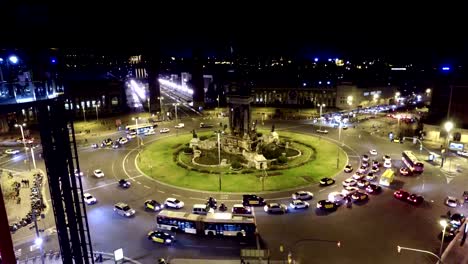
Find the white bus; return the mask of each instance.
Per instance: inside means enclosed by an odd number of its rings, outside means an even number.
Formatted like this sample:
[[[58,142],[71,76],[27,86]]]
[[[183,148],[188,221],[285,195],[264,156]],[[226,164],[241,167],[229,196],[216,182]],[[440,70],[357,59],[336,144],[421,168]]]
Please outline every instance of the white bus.
[[[157,228],[165,230],[186,232],[185,233],[213,236],[215,235],[220,236],[250,237],[255,235],[256,229],[255,220],[253,216],[243,216],[233,215],[230,213],[208,213],[208,215],[198,215],[185,212],[178,212],[163,210],[157,215]]]
[[[403,151],[402,156],[402,160],[407,167],[413,172],[422,173],[424,169],[424,164],[417,159],[413,152],[409,151]]]
[[[157,126],[156,124],[144,123],[145,124],[131,125],[126,126],[126,133],[129,134],[133,135],[142,134],[146,134],[147,132],[154,131],[154,130]]]

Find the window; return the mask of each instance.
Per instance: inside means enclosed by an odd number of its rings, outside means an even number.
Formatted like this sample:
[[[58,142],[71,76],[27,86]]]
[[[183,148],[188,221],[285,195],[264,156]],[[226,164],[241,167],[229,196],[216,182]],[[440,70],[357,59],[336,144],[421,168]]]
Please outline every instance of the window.
[[[113,97],[111,100],[111,105],[113,106],[117,106],[119,103],[119,101],[117,97]]]
[[[364,95],[365,96],[369,96],[369,92],[364,92],[363,96]]]

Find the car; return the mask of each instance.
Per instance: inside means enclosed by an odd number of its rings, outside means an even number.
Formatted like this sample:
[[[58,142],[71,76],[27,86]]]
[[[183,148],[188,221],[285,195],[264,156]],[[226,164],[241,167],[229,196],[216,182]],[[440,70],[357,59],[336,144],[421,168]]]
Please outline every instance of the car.
[[[128,182],[130,181],[124,179],[120,179],[118,182],[119,186],[122,188],[129,188],[131,186],[131,182]]]
[[[446,205],[450,207],[456,207],[460,204],[459,203],[458,199],[452,196],[447,196],[449,197],[446,197],[444,202],[445,204]]]
[[[157,133],[153,130],[155,129],[152,129],[147,131],[143,134],[146,136],[150,135],[154,135]]]
[[[309,200],[313,198],[313,193],[306,191],[298,191],[292,194],[292,199],[295,200]]]
[[[343,193],[339,192],[331,192],[328,196],[328,200],[332,202],[339,203],[340,203],[344,200],[346,196]]]
[[[366,176],[366,178],[365,176],[366,180],[371,181],[373,181],[377,179],[377,177],[373,172],[369,172]]]
[[[370,186],[370,182],[366,180],[362,179],[357,181],[357,186],[360,188],[366,188],[369,184]]]
[[[94,143],[90,146],[95,149],[99,148],[99,145],[96,143]]]
[[[400,175],[405,176],[411,175],[410,174],[411,171],[407,168],[405,167],[401,167],[403,168],[400,168],[399,173],[400,171]]]
[[[74,175],[77,177],[83,176],[85,174],[77,169],[74,170]]]
[[[374,149],[372,149],[368,152],[372,155],[377,155],[378,154],[376,150]]]
[[[380,171],[380,168],[377,166],[373,166],[370,171],[372,173],[376,173]]]
[[[335,183],[335,180],[331,178],[322,178],[320,181],[320,185],[323,186],[327,186],[331,185]]]
[[[357,183],[355,179],[351,178],[346,179],[345,181],[343,181],[342,185],[345,187],[352,186],[356,186]]]
[[[395,137],[397,138],[393,138],[392,141],[392,142],[397,143],[401,143],[403,142],[399,139],[401,138]]]
[[[363,167],[367,169],[369,166],[369,162],[368,161],[364,161],[361,163],[361,167]]]
[[[464,157],[468,157],[468,151],[466,150],[462,150],[464,151],[457,151],[457,154]]]
[[[129,206],[128,204],[121,202],[114,204],[114,208],[113,211],[122,216],[129,217],[135,215],[136,211]]]
[[[391,168],[392,166],[392,165],[391,161],[388,160],[384,162],[383,166],[386,168]]]
[[[268,213],[285,213],[288,211],[288,207],[286,205],[277,203],[269,203],[264,206],[264,211]]]
[[[365,189],[366,192],[372,194],[376,194],[381,192],[382,190],[381,186],[374,184],[369,184]]]
[[[166,207],[177,209],[183,208],[185,203],[175,198],[170,197],[165,200],[164,205]]]
[[[317,202],[316,207],[318,209],[325,211],[336,211],[339,205],[333,202],[326,200],[321,200]]]
[[[315,131],[318,133],[323,134],[328,134],[328,130],[321,130],[319,129]]]
[[[127,139],[131,139],[136,138],[137,134],[135,133],[131,133],[127,134],[126,138],[127,136]]]
[[[408,202],[414,205],[419,205],[423,203],[424,201],[424,200],[423,196],[415,194],[412,194],[408,196],[407,199]]]
[[[112,145],[112,148],[115,149],[119,148],[120,147],[120,143],[119,143],[116,141],[114,141]]]
[[[357,172],[362,173],[366,173],[367,171],[367,167],[365,166],[361,166],[357,171]]]
[[[399,190],[394,192],[394,197],[397,199],[402,200],[406,200],[410,194],[407,192],[403,190]]]
[[[20,151],[21,150],[13,149],[7,149],[6,151],[5,149],[5,154],[12,155],[18,154]]]
[[[367,200],[369,197],[366,193],[359,191],[356,192],[351,195],[351,199],[355,202],[358,202]]]
[[[150,231],[147,236],[149,241],[150,239],[152,242],[164,244],[170,244],[175,240],[174,236],[164,232],[160,231]]]
[[[162,128],[161,130],[160,128],[160,133],[166,133],[170,132],[170,129],[168,128]]]
[[[214,126],[215,125],[203,123],[200,123],[199,126],[201,128],[213,128]]]
[[[243,205],[260,206],[265,204],[265,200],[263,198],[256,195],[243,195]]]
[[[289,206],[293,209],[305,209],[309,208],[310,204],[308,202],[301,200],[295,200],[291,201],[291,202]]]
[[[353,167],[349,164],[345,166],[344,171],[345,173],[349,173],[353,171]]]
[[[184,123],[180,123],[176,125],[175,124],[175,128],[184,128],[185,124],[184,126]]]
[[[232,208],[232,214],[252,214],[250,207],[245,206],[241,204],[234,204]]]
[[[24,141],[27,144],[32,144],[34,142],[34,138],[32,137],[24,137]],[[21,137],[20,137],[16,139],[16,142],[19,143],[23,143],[23,138]]]
[[[380,167],[382,165],[379,161],[375,160],[372,161],[372,166],[375,167],[373,166]]]
[[[449,223],[455,226],[456,226],[460,227],[465,221],[465,216],[463,214],[457,213],[455,213],[451,215],[449,219]]]
[[[164,207],[164,205],[162,205],[158,202],[155,200],[146,200],[144,203],[145,210],[158,211],[162,210]]]
[[[365,154],[364,155],[363,154],[361,158],[362,160],[363,161],[368,161],[369,160],[369,156]]]
[[[391,157],[388,155],[384,155],[383,157],[383,161],[391,161]]]
[[[111,138],[109,138],[104,140],[103,140],[101,145],[104,146],[111,146],[113,142]]]
[[[343,130],[347,130],[348,128],[348,126],[347,125],[343,125],[342,128]]]
[[[91,205],[97,203],[97,199],[94,197],[89,193],[84,193],[83,196],[84,201],[86,204]]]
[[[104,174],[102,170],[101,169],[98,169],[94,170],[94,176],[98,178],[104,177]]]
[[[358,172],[357,172],[353,174],[352,178],[356,180],[359,180],[364,178],[365,176],[365,174]]]
[[[349,186],[351,187],[344,187],[343,191],[342,189],[342,194],[346,196],[350,195],[359,190],[357,187],[353,187]]]
[[[118,140],[118,142],[122,145],[126,144],[127,142],[128,144],[128,139],[123,137],[120,137]]]

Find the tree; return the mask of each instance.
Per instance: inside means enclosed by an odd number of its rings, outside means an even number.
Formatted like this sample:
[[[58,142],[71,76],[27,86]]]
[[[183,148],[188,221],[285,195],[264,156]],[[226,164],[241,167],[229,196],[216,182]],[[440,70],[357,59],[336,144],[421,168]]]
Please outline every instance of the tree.
[[[196,129],[192,130],[193,138],[197,138],[198,137],[195,131],[195,130]]]

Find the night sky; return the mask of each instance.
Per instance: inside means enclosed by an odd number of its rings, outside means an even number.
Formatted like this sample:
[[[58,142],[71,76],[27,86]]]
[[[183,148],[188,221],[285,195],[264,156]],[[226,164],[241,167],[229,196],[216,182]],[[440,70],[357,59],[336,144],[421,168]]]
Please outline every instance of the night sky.
[[[80,2],[74,5],[13,4],[9,2],[1,4],[0,9],[7,10],[4,21],[10,21],[4,28],[0,42],[4,46],[36,44],[35,39],[40,39],[45,46],[72,46],[103,47],[108,46],[157,47],[168,53],[187,55],[193,47],[201,47],[206,54],[218,54],[228,51],[230,46],[234,47],[236,52],[246,55],[288,55],[308,57],[317,55],[330,56],[384,56],[404,60],[408,59],[426,61],[461,60],[468,57],[466,27],[468,23],[461,11],[466,10],[463,6],[450,6],[442,2],[433,7],[426,3],[422,6],[411,6],[394,2],[358,6],[353,3],[324,6],[311,6],[310,3],[266,2],[256,5],[222,4],[199,6],[189,2],[167,4],[162,2],[154,5],[128,2],[123,7],[116,3],[104,6],[95,6]]]

